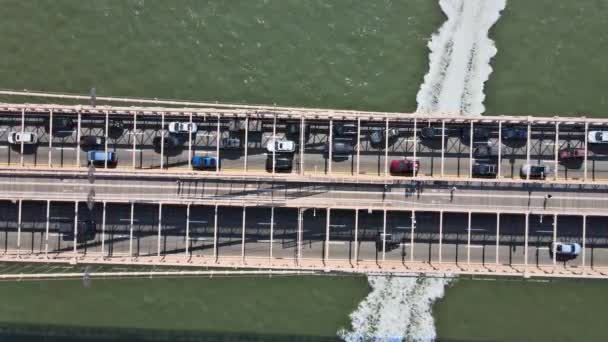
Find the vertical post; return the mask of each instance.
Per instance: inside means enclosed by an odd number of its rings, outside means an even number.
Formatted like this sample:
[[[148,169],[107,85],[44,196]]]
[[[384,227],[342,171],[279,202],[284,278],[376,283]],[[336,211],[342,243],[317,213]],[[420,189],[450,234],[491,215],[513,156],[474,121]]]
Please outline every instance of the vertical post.
[[[299,148],[300,152],[300,161],[299,159],[300,165],[300,175],[303,175],[305,171],[304,168],[304,160],[305,140],[306,131],[305,126],[305,120],[303,116],[301,117],[300,130],[300,144]]]
[[[588,171],[587,173],[588,167],[588,134],[589,124],[587,120],[585,123],[584,143],[584,161],[583,165],[584,169],[584,181],[587,181],[587,177]]]
[[[354,251],[354,257],[355,263],[358,263],[358,229],[359,213],[358,215],[359,210],[357,207],[355,210],[355,232]]]
[[[470,131],[469,144],[470,142],[469,149],[469,178],[472,178],[473,160],[473,153],[474,133],[474,124],[472,120],[470,122]]]
[[[387,211],[385,208],[383,211],[383,225],[382,244],[382,259],[383,263],[385,261],[386,251],[386,238],[387,232],[386,234],[387,220]]]
[[[302,237],[303,227],[303,213],[302,208],[298,208],[298,223],[297,244],[297,262],[299,266],[301,262],[302,250],[302,241],[303,235]]]
[[[582,236],[582,266],[584,269],[586,262],[586,231],[587,215],[583,215],[583,219]]]
[[[20,254],[21,244],[21,240],[22,220],[22,201],[21,198],[18,202],[18,223],[17,248],[17,253],[18,257]]]
[[[159,203],[158,212],[158,226],[157,245],[157,257],[160,257],[161,247],[161,241],[162,217],[162,203]]]
[[[415,210],[411,210],[411,222],[410,251],[410,262],[414,262],[414,248],[415,238],[414,240],[415,229],[416,223]]]
[[[192,131],[191,127],[193,126],[193,114],[191,111],[189,114],[189,126],[190,128],[188,133],[189,137],[188,142],[188,168],[191,169],[192,167]]]
[[[496,241],[495,260],[495,264],[498,265],[499,263],[499,250],[500,230],[500,212],[497,212],[496,215]]]
[[[246,116],[245,119],[245,137],[244,156],[244,172],[247,172],[248,168],[248,144],[249,124],[249,116]]]
[[[133,233],[134,209],[134,202],[131,202],[130,213],[130,224],[129,243],[129,255],[132,259],[133,255]]]
[[[75,202],[74,203],[74,227],[73,234],[74,232],[73,243],[73,252],[76,256],[77,252],[77,237],[79,232],[78,231],[78,201],[77,201]]]
[[[49,134],[48,149],[48,168],[52,167],[52,150],[53,130],[53,109],[51,109],[49,113],[49,129],[48,136]]]
[[[273,252],[274,232],[274,206],[272,206],[271,209],[270,231],[270,243],[269,258],[272,259],[273,257]]]
[[[554,214],[553,219],[553,238],[552,249],[553,261],[553,265],[557,264],[556,263],[556,245],[555,245],[557,238],[557,227],[558,221],[557,223],[558,215],[556,214]]]
[[[554,156],[554,179],[558,181],[559,171],[559,166],[558,162],[559,148],[560,144],[559,143],[559,122],[555,121],[555,135]]]
[[[498,143],[497,141],[498,149],[497,170],[497,177],[498,179],[502,178],[501,168],[502,160],[502,121],[499,121],[498,132]]]
[[[385,132],[384,137],[385,135],[385,140],[384,167],[384,171],[385,179],[388,175],[388,157],[389,137],[389,119],[390,118],[386,117],[385,124]]]
[[[524,263],[526,267],[526,271],[527,271],[528,259],[528,249],[529,221],[529,212],[526,212],[525,215],[525,234],[524,253]]]
[[[325,243],[324,256],[324,260],[326,263],[329,258],[329,252],[330,232],[330,223],[331,209],[328,207],[326,210],[326,234]]]
[[[418,145],[417,140],[417,118],[414,118],[413,139],[414,140],[413,145],[413,156],[415,162],[417,159],[417,149]],[[417,176],[417,172],[413,174],[413,176]]]
[[[136,158],[137,138],[137,112],[133,110],[133,128],[132,132],[133,136],[132,153],[132,168],[135,169],[136,167]]]
[[[442,261],[442,248],[443,230],[443,211],[440,211],[439,238],[439,253],[438,257],[439,259],[439,263],[443,262]]]
[[[24,141],[23,139],[19,139],[21,140],[20,147],[20,166],[24,166],[24,160],[23,156],[24,152]],[[24,134],[25,126],[25,108],[22,108],[21,115],[21,134]]]
[[[441,139],[441,156],[440,165],[441,177],[444,177],[444,167],[445,147],[445,120],[442,120]]]
[[[104,168],[108,168],[108,157],[107,159],[108,151],[108,140],[109,120],[109,112],[107,109],[105,112],[105,121],[104,140],[104,150],[105,154],[104,163]]]
[[[46,223],[45,242],[45,257],[48,258],[49,237],[50,219],[50,200],[47,200],[46,213]]]
[[[272,148],[272,172],[273,176],[275,174],[276,162],[276,150],[277,146],[276,127],[276,114],[274,114],[273,119],[273,123],[272,140],[271,138],[273,150]]]
[[[471,240],[471,225],[472,213],[470,210],[468,213],[468,217],[467,236],[467,264],[470,264],[470,260]]]
[[[190,207],[191,205],[192,204],[188,203],[186,209],[186,228],[185,247],[185,256],[189,258],[189,252],[190,238],[189,233],[190,235]]]
[[[218,206],[216,203],[214,211],[214,231],[213,250],[213,255],[216,262],[217,262],[218,256],[218,250],[217,246],[218,236]]]
[[[246,206],[243,206],[242,219],[242,234],[241,253],[241,259],[244,264],[245,261],[245,249],[246,229]]]
[[[216,163],[215,172],[219,173],[220,150],[221,139],[220,134],[221,136],[221,124],[220,115],[218,112],[217,117],[216,140],[216,157],[218,162]]]
[[[103,202],[102,217],[102,228],[101,247],[101,253],[104,258],[105,256],[105,240],[106,220],[106,201]]]
[[[162,170],[164,167],[164,151],[165,131],[165,113],[161,111],[161,142],[160,161],[160,169]]]
[[[361,119],[359,116],[357,119],[357,133],[356,152],[356,175],[358,178],[360,171],[360,142],[361,144],[360,133]]]
[[[531,124],[528,120],[527,128],[527,132],[526,151],[526,164],[530,166],[530,158],[531,138]],[[531,171],[532,170],[528,171],[526,176],[526,180],[528,180],[530,179],[530,175]]]
[[[333,118],[330,118],[329,125],[329,139],[328,143],[329,145],[328,164],[328,173],[331,174],[332,172],[333,149]]]
[[[80,153],[81,155],[80,148],[81,126],[81,122],[82,118],[81,112],[79,109],[77,116],[77,137],[76,144],[77,142],[76,153],[76,161],[77,167],[81,167],[80,160]]]

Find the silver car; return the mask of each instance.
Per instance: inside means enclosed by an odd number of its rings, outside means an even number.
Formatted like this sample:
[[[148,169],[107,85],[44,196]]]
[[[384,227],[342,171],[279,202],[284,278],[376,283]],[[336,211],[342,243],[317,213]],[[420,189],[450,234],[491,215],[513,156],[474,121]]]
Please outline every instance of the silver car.
[[[31,132],[11,132],[8,137],[8,142],[11,144],[36,144],[38,140],[38,136],[35,133]]]

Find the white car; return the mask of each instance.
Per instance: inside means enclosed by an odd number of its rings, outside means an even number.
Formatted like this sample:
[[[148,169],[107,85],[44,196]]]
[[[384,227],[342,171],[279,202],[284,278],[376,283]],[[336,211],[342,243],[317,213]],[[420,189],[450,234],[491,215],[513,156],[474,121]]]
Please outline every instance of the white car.
[[[521,167],[520,174],[521,178],[540,179],[544,179],[551,174],[552,170],[549,166],[541,164],[535,164],[537,165],[529,164],[525,164]]]
[[[588,142],[593,144],[602,143],[608,143],[608,131],[589,131],[588,134]]]
[[[170,133],[196,133],[197,131],[197,126],[195,123],[183,122],[172,122],[168,124],[168,129]]]
[[[284,153],[293,153],[295,150],[295,144],[293,141],[287,140],[271,139],[267,144],[267,151],[273,153],[271,152]]]
[[[566,256],[575,257],[579,255],[581,253],[582,249],[581,245],[577,243],[570,243],[554,242],[551,247],[551,251],[555,250],[556,256]]]
[[[36,134],[32,132],[11,132],[8,137],[8,142],[11,144],[21,144],[23,141],[23,144],[36,144],[38,140],[38,138]]]

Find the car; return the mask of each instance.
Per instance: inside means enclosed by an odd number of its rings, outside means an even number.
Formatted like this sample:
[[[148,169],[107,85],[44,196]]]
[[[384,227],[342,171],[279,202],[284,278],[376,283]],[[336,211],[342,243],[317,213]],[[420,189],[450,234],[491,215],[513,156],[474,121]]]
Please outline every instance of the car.
[[[527,129],[515,127],[506,127],[502,129],[501,136],[502,139],[507,141],[520,140],[526,140],[527,138]]]
[[[266,148],[267,146],[267,151],[270,153],[274,152],[279,153],[291,153],[295,152],[295,144],[293,141],[289,140],[279,139],[273,138],[268,141]]]
[[[478,142],[476,143],[483,142],[487,142],[490,136],[490,130],[486,128],[480,127],[474,127],[473,130],[473,143]],[[469,143],[470,139],[471,131],[469,127],[463,127],[461,131],[461,140],[465,143]]]
[[[291,158],[287,157],[279,157],[275,156],[274,166],[275,172],[291,172],[293,167],[293,162]],[[268,172],[272,172],[273,166],[273,160],[272,155],[271,156],[270,154],[266,160],[266,169]]]
[[[353,152],[353,146],[350,141],[334,140],[332,144],[332,159],[347,159]],[[326,142],[324,151],[327,156],[329,156],[329,146],[330,146],[328,142]]]
[[[215,170],[219,165],[218,160],[216,157],[212,156],[194,156],[192,159],[191,164],[194,169],[203,170],[207,170],[211,169]]]
[[[555,251],[556,256],[575,257],[581,253],[582,249],[581,245],[577,243],[569,243],[556,242],[552,243],[550,252]]]
[[[447,135],[445,131],[440,128],[428,126],[427,127],[423,127],[420,132],[421,139],[425,139],[429,140],[434,139],[439,139],[443,136]]]
[[[96,235],[96,221],[89,219],[85,220],[79,220],[77,223],[77,238],[76,236],[77,242],[84,242],[94,240]],[[61,235],[63,241],[74,241],[74,229],[73,225],[59,225],[59,232]]]
[[[168,124],[168,129],[170,133],[182,134],[189,133],[196,133],[198,128],[196,124],[195,123],[185,122],[172,122]]]
[[[592,144],[601,144],[608,143],[608,131],[599,131],[593,130],[595,131],[589,131],[588,134],[588,142]]]
[[[473,153],[473,157],[477,159],[492,159],[497,158],[498,152],[497,147],[488,145],[479,145],[474,148]]]
[[[525,164],[521,167],[520,174],[521,178],[540,179],[545,179],[547,175],[551,174],[551,169],[549,166],[540,164],[535,165],[529,164]]]
[[[497,165],[493,163],[492,163],[476,162],[478,163],[474,163],[472,169],[472,173],[474,177],[496,177],[497,173]]]
[[[356,125],[352,123],[340,123],[338,124],[334,124],[333,129],[333,134],[337,136],[349,136],[356,135],[357,133],[357,125]]]
[[[152,142],[154,147],[155,151],[160,151],[161,149],[161,143],[164,150],[171,150],[182,146],[184,142],[185,141],[177,136],[168,135],[170,136],[165,136],[164,139],[160,136],[158,136],[154,137]]]
[[[380,145],[385,144],[386,140],[386,129],[384,128],[377,128],[373,130],[372,131],[370,135],[370,141],[372,145]],[[390,128],[388,131],[388,138],[390,142],[394,138],[399,135],[398,134],[398,130],[394,128]]]
[[[38,137],[36,133],[30,132],[11,132],[8,136],[8,142],[11,144],[36,144],[38,140]]]
[[[226,149],[239,149],[241,146],[241,140],[237,137],[230,137],[222,139],[221,144],[221,148]]]
[[[419,160],[408,159],[404,158],[399,160],[392,160],[390,164],[390,173],[394,175],[410,175],[415,176],[419,170],[420,164]]]
[[[383,248],[387,251],[392,250],[396,248],[401,244],[402,240],[402,236],[390,233],[386,233],[378,232],[376,236],[376,250],[382,252]],[[383,236],[384,238],[384,244],[383,241]]]
[[[84,149],[88,149],[93,148],[100,146],[105,145],[105,139],[104,137],[94,136],[81,136],[80,141],[80,147]]]
[[[559,151],[559,159],[563,161],[577,160],[581,160],[584,159],[585,153],[585,149],[577,148],[566,148],[568,149],[563,149]]]
[[[289,136],[295,137],[299,137],[299,134],[301,126],[300,123],[288,123],[286,126],[286,134]],[[304,135],[305,137],[309,135],[310,135],[310,126],[306,124],[304,126]]]
[[[73,120],[68,117],[54,117],[52,121],[52,134],[63,133],[71,133],[74,129],[75,125]],[[50,120],[46,121],[45,126],[48,132],[50,129]]]
[[[109,121],[108,126],[108,136],[112,137],[112,138],[116,139],[122,136],[124,132],[124,124],[122,120],[117,119],[113,119]]]
[[[87,152],[87,158],[88,164],[101,167],[105,166],[106,160],[108,165],[112,167],[116,166],[117,162],[117,156],[116,152],[111,151],[107,152],[98,150],[94,150]]]

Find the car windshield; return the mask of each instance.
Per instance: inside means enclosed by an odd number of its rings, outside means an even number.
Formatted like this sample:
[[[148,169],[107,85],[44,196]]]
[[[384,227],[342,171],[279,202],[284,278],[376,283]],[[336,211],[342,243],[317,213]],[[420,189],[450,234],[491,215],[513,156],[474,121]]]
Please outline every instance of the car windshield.
[[[597,132],[596,135],[596,140],[598,141],[602,141],[603,137],[603,132]]]

